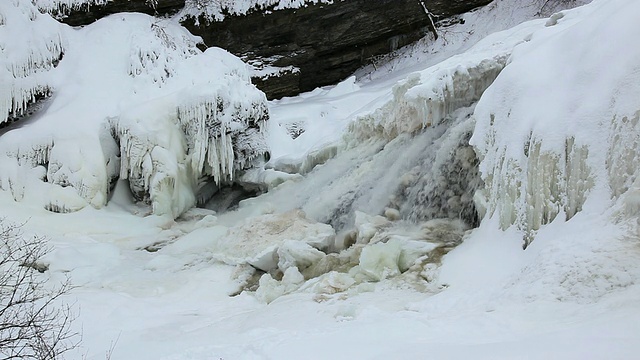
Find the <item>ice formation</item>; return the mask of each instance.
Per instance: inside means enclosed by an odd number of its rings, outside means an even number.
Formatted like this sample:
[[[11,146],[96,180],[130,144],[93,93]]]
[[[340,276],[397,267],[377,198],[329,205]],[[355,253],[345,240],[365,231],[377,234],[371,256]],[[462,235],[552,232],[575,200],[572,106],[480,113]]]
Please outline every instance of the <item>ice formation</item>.
[[[107,3],[112,0],[33,0],[34,5],[38,7],[41,11],[46,12],[54,16],[58,16],[66,14],[71,10],[80,10],[84,8],[87,8],[92,5],[103,5]]]
[[[580,9],[591,14],[589,19],[575,20],[571,15],[554,17],[530,42],[519,46],[511,62],[480,101],[474,115],[478,123],[471,141],[482,157],[481,170],[486,186],[484,197],[489,215],[499,218],[503,229],[515,224],[524,234],[526,247],[539,228],[559,217],[569,219],[586,206],[603,211],[620,198],[631,199],[638,190],[639,110],[636,97],[640,92],[637,65],[640,61],[640,51],[622,41],[610,42],[610,34],[618,34],[622,38],[636,39],[640,34],[640,28],[633,19],[640,9],[635,2],[608,7],[601,1]],[[574,39],[586,37],[604,45],[594,50],[590,45]],[[537,70],[535,76],[521,76],[534,66]],[[572,64],[582,64],[578,69]]]
[[[28,1],[14,3],[31,10],[36,18],[51,22],[69,38],[64,58],[55,69],[49,71],[50,86],[55,89],[56,96],[30,120],[29,133],[31,143],[24,142],[25,127],[12,129],[0,137],[0,166],[3,170],[0,179],[0,188],[11,191],[17,201],[28,197],[53,211],[74,211],[89,205],[99,208],[107,202],[110,190],[118,178],[127,180],[135,199],[151,203],[155,213],[177,216],[194,205],[199,186],[210,181],[218,185],[233,181],[239,171],[247,169],[268,152],[263,135],[263,124],[269,117],[264,94],[251,85],[249,72],[244,63],[224,50],[211,48],[203,52],[196,48],[198,39],[173,22],[159,22],[149,16],[137,14],[121,14],[110,16],[82,29],[72,30],[39,13]],[[22,24],[24,33],[36,36],[29,26]],[[14,111],[21,111],[27,103],[18,103]],[[0,33],[2,42],[10,35]],[[13,2],[2,7],[13,9]],[[51,31],[43,39],[58,33]],[[11,31],[20,33],[20,27]]]
[[[196,204],[196,195],[201,179],[212,178],[214,185],[219,186],[234,180],[234,174],[253,165],[252,161],[268,152],[261,131],[262,124],[268,117],[264,95],[256,90],[249,82],[243,87],[236,83],[236,89],[214,84],[185,90],[174,97],[167,97],[146,104],[111,120],[114,137],[119,144],[120,160],[120,179],[128,179],[133,195],[137,200],[151,202],[155,214],[171,214],[176,217]],[[245,92],[246,96],[255,95],[248,99],[228,97],[234,91]],[[148,115],[154,113],[159,114],[154,117]]]
[[[504,67],[511,47],[507,46],[498,51],[465,58],[463,64],[458,57],[439,66],[412,75],[394,88],[393,99],[379,109],[359,118],[350,125],[341,145],[334,144],[313,153],[328,153],[318,162],[312,154],[297,163],[281,159],[272,163],[275,169],[305,174],[305,178],[283,184],[264,196],[264,201],[277,201],[287,194],[287,203],[274,205],[280,212],[290,206],[303,209],[311,219],[331,224],[338,234],[332,247],[325,249],[314,248],[300,241],[275,242],[269,253],[270,269],[262,265],[257,268],[268,272],[244,285],[247,290],[257,288],[257,297],[269,302],[282,295],[296,291],[310,291],[318,294],[320,300],[332,294],[356,291],[367,284],[387,279],[401,278],[418,287],[429,287],[441,256],[460,243],[467,229],[477,224],[478,220],[473,199],[475,191],[482,186],[475,152],[468,144],[474,125],[472,115],[475,103]],[[325,163],[315,168],[306,169],[305,163]],[[253,201],[243,205],[239,211],[250,208]]]
[[[370,290],[373,283],[388,279],[398,279],[400,283],[418,288],[435,292],[437,286],[433,283],[434,271],[441,257],[461,242],[467,228],[461,221],[440,219],[428,221],[421,225],[403,221],[392,222],[381,218],[359,214],[360,220],[358,230],[354,235],[358,242],[339,252],[323,252],[303,242],[290,240],[281,243],[276,251],[278,262],[278,271],[268,271],[256,279],[256,273],[249,271],[253,276],[247,276],[245,271],[239,271],[236,277],[245,290],[255,288],[257,297],[267,303],[283,295],[298,291],[314,293],[316,301],[323,301],[335,294],[339,296]]]
[[[457,56],[421,72],[414,73],[404,80],[395,85],[393,89],[393,100],[369,115],[362,117],[350,126],[350,132],[353,136],[356,143],[374,135],[381,135],[386,138],[392,139],[403,133],[413,133],[421,129],[439,124],[457,109],[471,105],[478,100],[483,93],[492,83],[506,64],[510,48],[489,56],[476,58],[465,58],[461,56]]]
[[[23,116],[28,112],[28,106],[40,99],[50,95],[52,85],[49,72],[63,57],[65,45],[65,39],[61,25],[49,17],[40,13],[29,1],[15,0],[7,0],[0,3],[0,126],[4,123]]]

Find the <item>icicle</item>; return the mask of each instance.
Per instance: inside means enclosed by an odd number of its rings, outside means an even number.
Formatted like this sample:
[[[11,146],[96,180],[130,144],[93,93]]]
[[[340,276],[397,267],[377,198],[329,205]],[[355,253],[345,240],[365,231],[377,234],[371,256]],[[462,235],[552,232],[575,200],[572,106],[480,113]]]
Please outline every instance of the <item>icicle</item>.
[[[0,124],[14,118],[22,116],[26,111],[28,106],[33,103],[40,97],[45,97],[49,95],[51,89],[47,75],[48,71],[57,65],[64,52],[63,39],[61,35],[60,24],[47,16],[40,14],[30,1],[22,0],[11,2],[0,2],[0,16],[2,24],[0,28],[0,42],[4,44],[0,49],[0,79],[2,83],[0,90]],[[22,29],[34,29],[26,32]],[[6,21],[9,16],[12,21]]]
[[[48,13],[56,17],[62,17],[68,14],[72,11],[83,10],[88,10],[90,5],[104,5],[111,0],[31,0],[40,11]]]

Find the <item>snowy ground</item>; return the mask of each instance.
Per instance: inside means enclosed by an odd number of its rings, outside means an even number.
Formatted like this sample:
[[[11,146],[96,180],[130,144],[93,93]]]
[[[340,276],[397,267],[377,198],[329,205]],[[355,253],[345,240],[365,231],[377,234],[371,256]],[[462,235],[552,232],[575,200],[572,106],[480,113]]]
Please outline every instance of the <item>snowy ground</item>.
[[[43,261],[50,266],[44,275],[54,283],[68,276],[76,287],[64,300],[73,303],[79,315],[73,327],[82,334],[82,346],[67,356],[71,359],[102,359],[111,351],[111,359],[386,359],[417,358],[456,359],[634,359],[640,351],[640,235],[637,155],[638,135],[638,50],[630,46],[640,34],[636,20],[640,6],[620,0],[601,1],[546,19],[535,20],[485,38],[490,33],[510,27],[535,15],[536,11],[505,0],[467,16],[465,24],[450,27],[437,44],[409,48],[373,73],[365,69],[341,84],[269,103],[271,116],[266,135],[274,167],[288,165],[310,168],[266,194],[242,203],[237,211],[215,214],[206,210],[190,211],[180,218],[151,215],[147,206],[134,204],[121,183],[106,207],[59,215],[45,210],[38,201],[15,202],[11,191],[0,191],[0,214],[10,221],[26,224],[24,232],[46,235],[55,249]],[[344,276],[332,271],[304,281],[287,263],[265,264],[273,253],[298,264],[312,258],[319,250],[283,243],[286,220],[299,227],[286,237],[322,248],[328,229],[315,221],[337,221],[331,212],[341,206],[340,200],[355,193],[354,209],[372,216],[385,212],[389,195],[404,175],[411,173],[412,160],[430,157],[420,152],[447,141],[438,139],[452,124],[464,130],[468,113],[475,113],[474,143],[482,157],[483,179],[496,187],[485,202],[489,216],[437,265],[431,264],[398,275],[399,257],[430,252],[416,248],[417,230],[387,214],[388,220],[349,213],[344,221],[357,229],[364,255]],[[257,266],[276,267],[285,274],[281,282],[264,275],[257,292],[240,292],[247,261]],[[552,179],[565,179],[562,186],[517,170],[556,163],[543,156],[581,166],[552,165]],[[520,155],[531,139],[542,139],[541,159]],[[567,136],[591,150],[564,157]],[[547,197],[526,196],[530,191],[554,189]],[[295,140],[286,133],[293,128],[305,129]],[[534,233],[536,239],[523,251],[523,239]],[[298,218],[293,209],[303,209],[310,220]],[[618,126],[612,125],[615,117],[628,118]],[[390,240],[373,243],[382,234]],[[309,164],[324,163],[311,171]]]

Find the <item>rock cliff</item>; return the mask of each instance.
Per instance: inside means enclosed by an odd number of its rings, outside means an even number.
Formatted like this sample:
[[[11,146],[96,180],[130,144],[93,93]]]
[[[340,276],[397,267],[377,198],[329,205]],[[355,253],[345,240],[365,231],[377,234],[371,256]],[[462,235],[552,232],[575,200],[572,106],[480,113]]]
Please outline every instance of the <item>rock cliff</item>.
[[[220,46],[250,62],[265,62],[267,66],[283,68],[279,75],[254,80],[270,99],[289,96],[343,80],[358,68],[368,63],[374,56],[384,54],[417,40],[428,31],[433,19],[441,19],[465,12],[492,1],[490,0],[345,0],[327,4],[320,3],[297,9],[255,12],[241,16],[227,16],[222,22],[209,22],[204,18],[186,19],[183,23],[191,32],[202,37],[207,46]],[[432,14],[431,19],[425,8]]]
[[[433,22],[466,12],[476,7],[488,4],[491,0],[337,0],[330,4],[320,2],[296,9],[266,9],[250,11],[247,15],[226,15],[222,21],[215,21],[204,16],[183,18],[182,23],[194,34],[202,37],[206,46],[217,46],[225,49],[263,70],[253,79],[256,84],[270,99],[290,96],[322,86],[336,83],[350,75],[358,68],[370,62],[373,57],[387,53],[421,38],[427,32],[433,29]],[[62,20],[71,25],[86,24],[111,13],[126,11],[165,14],[177,12],[185,6],[185,0],[158,0],[155,7],[151,7],[150,2],[142,0],[114,0],[104,5],[97,5],[81,10],[73,10]]]

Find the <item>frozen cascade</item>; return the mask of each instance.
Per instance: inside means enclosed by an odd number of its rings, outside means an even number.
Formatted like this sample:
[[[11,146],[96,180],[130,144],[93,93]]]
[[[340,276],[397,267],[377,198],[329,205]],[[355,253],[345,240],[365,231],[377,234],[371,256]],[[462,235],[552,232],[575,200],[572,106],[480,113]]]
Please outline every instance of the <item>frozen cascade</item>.
[[[474,193],[483,186],[478,169],[478,160],[473,149],[468,143],[475,123],[470,118],[472,108],[465,108],[460,111],[457,119],[453,121],[445,134],[433,145],[434,149],[428,149],[415,167],[401,177],[401,184],[392,201],[399,209],[402,217],[415,222],[424,221],[436,218],[457,218],[462,220],[470,226],[476,226],[479,221],[474,202]]]
[[[402,217],[414,221],[423,221],[441,217],[462,219],[470,225],[476,225],[477,219],[473,198],[474,191],[481,185],[474,151],[468,144],[473,125],[470,115],[471,108],[465,108],[473,104],[492,83],[506,64],[509,53],[505,52],[488,58],[482,57],[463,61],[456,57],[440,65],[412,75],[394,87],[392,100],[382,107],[352,123],[345,138],[349,146],[382,140],[384,150],[373,157],[378,164],[367,166],[373,174],[383,168],[394,176],[376,174],[372,179],[378,188],[386,187],[385,194],[374,191],[361,195],[352,191],[341,197],[342,202],[329,220],[334,225],[348,224],[352,216],[350,209],[359,209],[364,199],[371,205],[376,204],[369,212],[380,214],[388,207],[398,209]],[[424,129],[423,134],[412,135]]]
[[[16,201],[32,202],[53,211],[63,212],[80,210],[88,205],[99,209],[107,203],[110,191],[119,178],[127,181],[135,199],[152,204],[154,213],[177,216],[194,205],[198,187],[209,182],[219,185],[236,179],[237,175],[261,160],[268,150],[263,135],[263,124],[269,117],[265,95],[251,84],[249,71],[241,60],[221,49],[210,48],[203,52],[195,46],[200,40],[175,23],[140,14],[119,14],[104,18],[87,27],[71,29],[42,14],[27,0],[12,0],[0,4],[2,16],[1,36],[12,21],[20,21],[20,16],[7,17],[7,11],[31,10],[35,24],[21,24],[22,28],[35,30],[11,32],[37,38],[31,60],[35,71],[25,79],[43,80],[37,84],[51,84],[56,93],[32,120],[28,127],[11,127],[0,136],[0,188],[10,191]],[[49,57],[38,45],[52,37],[61,40],[61,30],[70,43],[65,48],[65,56],[53,70],[57,53]],[[47,28],[46,36],[37,37],[47,20],[57,27]],[[1,82],[0,97],[6,94],[13,82]],[[4,65],[24,54],[15,50],[10,58],[0,60]],[[40,69],[37,54],[49,61]],[[2,36],[0,42],[14,46],[12,40]],[[7,75],[0,66],[0,76]]]
[[[596,14],[575,23],[555,15],[546,27],[562,26],[566,27],[554,37],[540,36],[520,46],[511,63],[478,103],[475,113],[477,124],[471,141],[481,158],[481,172],[486,185],[486,192],[478,197],[486,204],[488,215],[498,218],[502,229],[515,225],[522,231],[526,247],[540,228],[559,217],[566,220],[588,207],[593,211],[604,212],[615,202],[622,201],[632,215],[638,209],[640,132],[637,98],[640,93],[640,77],[637,65],[640,61],[640,52],[637,48],[611,44],[594,49],[576,38],[588,38],[595,42],[606,43],[611,34],[640,36],[640,29],[633,17],[640,9],[636,2],[599,10],[603,3],[598,2],[584,8]],[[535,77],[522,77],[531,67],[538,69]],[[580,70],[573,67],[574,63],[581,63]]]
[[[326,250],[320,251],[303,244],[274,244],[272,266],[259,268],[266,274],[242,273],[240,282],[244,289],[257,289],[257,296],[267,302],[292,291],[310,291],[318,293],[319,299],[388,278],[401,278],[418,287],[426,286],[433,277],[441,256],[460,243],[466,230],[478,223],[473,195],[482,184],[478,168],[479,162],[472,147],[468,143],[474,127],[473,111],[475,103],[505,65],[507,52],[463,60],[459,58],[411,76],[393,89],[393,99],[379,109],[357,119],[350,125],[341,145],[328,146],[334,156],[299,179],[285,182],[257,200],[249,199],[242,202],[239,210],[219,215],[221,223],[232,224],[235,219],[250,218],[257,212],[278,213],[300,208],[308,219],[331,225],[337,233],[334,244]],[[281,168],[302,169],[300,164],[275,164]]]
[[[64,54],[65,41],[61,25],[49,16],[41,14],[31,2],[18,0],[7,0],[0,3],[0,126],[6,122],[12,121],[25,115],[28,110],[28,106],[40,98],[49,96],[51,89],[49,70],[56,66]],[[32,31],[21,31],[26,28]]]
[[[248,104],[241,103],[225,95],[229,89],[222,89],[212,94],[208,94],[204,88],[202,94],[187,96],[188,101],[179,105],[177,111],[178,120],[186,135],[188,146],[192,155],[190,160],[192,169],[195,173],[208,175],[212,176],[216,184],[234,180],[234,172],[245,169],[257,158],[266,154],[268,150],[266,143],[262,135],[264,124],[269,115],[264,96],[260,93],[252,90],[251,84],[247,84],[244,89],[248,95]]]
[[[276,211],[287,211],[297,208],[302,209],[310,219],[330,224],[340,233],[353,227],[355,211],[371,214],[383,214],[388,207],[398,210],[403,218],[415,221],[424,221],[436,217],[462,218],[471,225],[476,223],[472,194],[478,185],[477,166],[473,151],[466,143],[473,125],[469,109],[496,77],[506,62],[508,50],[497,55],[493,52],[475,57],[455,57],[437,66],[412,75],[393,89],[393,99],[379,109],[361,117],[351,124],[334,157],[310,172],[304,179],[286,182],[269,194],[264,195],[265,200],[271,199]],[[250,208],[251,200],[246,200],[246,208]],[[453,165],[446,165],[453,159]]]

